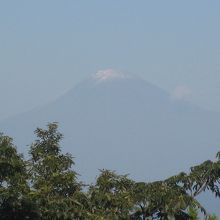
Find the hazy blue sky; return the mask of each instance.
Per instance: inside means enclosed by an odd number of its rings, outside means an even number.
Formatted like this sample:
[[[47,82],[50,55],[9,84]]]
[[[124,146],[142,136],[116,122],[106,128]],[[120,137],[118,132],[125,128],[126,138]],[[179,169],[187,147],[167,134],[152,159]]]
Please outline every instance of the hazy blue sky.
[[[118,0],[63,0],[39,0],[35,1],[25,0],[6,0],[0,2],[0,101],[1,105],[0,112],[0,119],[19,112],[25,111],[55,98],[85,78],[101,69],[113,68],[139,74],[145,79],[171,92],[184,93],[195,103],[207,108],[220,111],[220,104],[219,100],[220,90],[220,1],[194,0],[176,1]]]

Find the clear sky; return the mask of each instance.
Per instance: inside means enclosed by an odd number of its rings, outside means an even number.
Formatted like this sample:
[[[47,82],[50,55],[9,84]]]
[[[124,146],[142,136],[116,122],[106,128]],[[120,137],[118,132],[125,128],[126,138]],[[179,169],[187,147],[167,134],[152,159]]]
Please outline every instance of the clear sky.
[[[186,95],[189,100],[205,108],[220,111],[220,23],[220,0],[209,1],[205,0],[166,1],[128,0],[41,0],[34,1],[26,0],[6,0],[0,2],[0,119],[32,108],[45,103],[59,96],[85,78],[99,70],[108,69],[118,69],[137,74],[149,81],[177,95]]]

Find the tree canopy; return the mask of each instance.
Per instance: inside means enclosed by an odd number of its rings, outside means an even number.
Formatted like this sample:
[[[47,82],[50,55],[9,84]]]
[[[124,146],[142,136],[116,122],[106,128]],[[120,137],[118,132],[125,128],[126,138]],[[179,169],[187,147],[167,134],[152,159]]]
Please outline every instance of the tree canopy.
[[[61,149],[60,142],[64,136],[58,131],[58,123],[49,123],[46,129],[39,128],[35,129],[36,139],[29,147],[29,157],[26,161],[22,155],[18,153],[12,139],[6,135],[0,134],[0,216],[2,220],[18,220],[23,219],[46,220],[134,220],[158,219],[165,220],[171,219],[184,220],[197,220],[201,214],[207,219],[213,220],[218,218],[214,215],[209,215],[209,213],[197,199],[198,195],[207,191],[213,192],[214,196],[220,198],[220,152],[218,152],[215,161],[208,160],[200,164],[190,168],[188,173],[182,172],[176,175],[160,181],[150,182],[137,182],[129,178],[129,175],[120,175],[113,171],[102,169],[94,184],[87,184],[83,183],[78,180],[78,175],[73,168],[74,164],[73,157],[69,154],[63,154]]]

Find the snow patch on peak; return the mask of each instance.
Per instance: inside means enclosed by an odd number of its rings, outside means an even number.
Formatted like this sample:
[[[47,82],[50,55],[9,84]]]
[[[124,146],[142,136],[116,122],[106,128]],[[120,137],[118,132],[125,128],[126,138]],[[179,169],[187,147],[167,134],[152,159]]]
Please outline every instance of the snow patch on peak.
[[[100,70],[95,74],[94,74],[93,78],[97,80],[99,82],[103,82],[115,79],[121,79],[130,78],[130,76],[119,71],[112,69],[108,69],[104,70]]]

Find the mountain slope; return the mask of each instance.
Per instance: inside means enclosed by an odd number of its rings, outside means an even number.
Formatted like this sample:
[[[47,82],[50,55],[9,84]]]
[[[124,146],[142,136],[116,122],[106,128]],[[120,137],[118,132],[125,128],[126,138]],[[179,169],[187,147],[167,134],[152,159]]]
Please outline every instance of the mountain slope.
[[[6,133],[14,137],[20,149],[22,149],[33,140],[33,132],[36,127],[44,126],[49,122],[56,121],[60,123],[61,130],[64,134],[65,138],[63,142],[66,151],[70,152],[76,157],[77,167],[82,176],[91,180],[99,168],[107,168],[116,170],[123,173],[131,173],[133,177],[141,180],[163,178],[176,173],[181,170],[185,170],[192,165],[199,162],[214,156],[218,149],[220,142],[220,116],[211,112],[202,110],[184,101],[176,101],[171,99],[169,95],[165,91],[138,78],[121,75],[117,77],[109,75],[112,77],[97,75],[83,82],[70,91],[66,94],[50,104],[7,120],[1,123],[0,129]]]
[[[212,159],[219,149],[220,141],[220,114],[215,113],[203,110],[185,101],[171,99],[169,94],[163,90],[147,82],[135,77],[116,73],[111,71],[106,72],[100,72],[89,79],[84,81],[67,93],[55,101],[44,106],[22,114],[4,121],[0,122],[0,130],[9,135],[15,138],[15,142],[21,152],[25,152],[28,146],[34,139],[33,131],[38,127],[43,127],[49,122],[57,121],[60,125],[60,129],[64,136],[63,145],[64,151],[72,153],[75,158],[77,171],[82,175],[80,178],[88,182],[93,181],[99,169],[104,168],[115,170],[120,173],[130,173],[132,178],[142,181],[151,181],[168,177],[182,171],[187,171],[189,167],[208,159]],[[218,201],[207,201],[207,196],[204,200],[207,204],[212,203],[211,210],[218,214]]]

